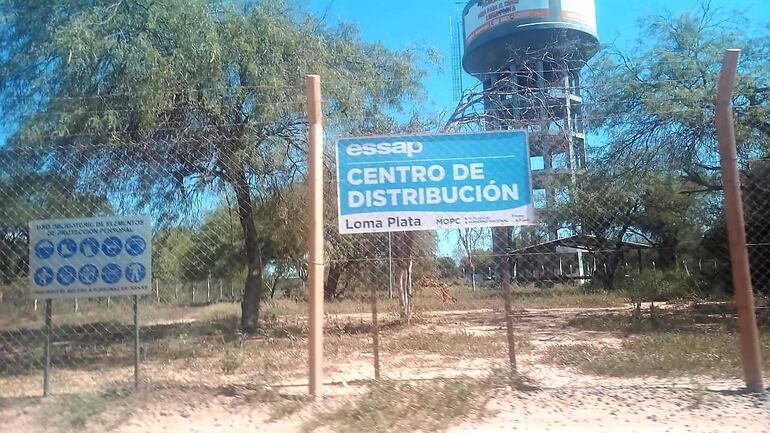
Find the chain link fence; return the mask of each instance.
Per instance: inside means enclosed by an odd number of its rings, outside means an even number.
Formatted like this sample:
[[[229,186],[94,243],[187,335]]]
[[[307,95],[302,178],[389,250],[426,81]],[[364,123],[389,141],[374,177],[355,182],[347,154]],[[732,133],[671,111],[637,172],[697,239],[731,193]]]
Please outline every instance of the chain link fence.
[[[140,335],[139,358],[142,383],[211,382],[212,372],[222,375],[233,368],[230,352],[222,354],[221,334],[235,341],[246,273],[238,205],[219,180],[178,180],[185,164],[201,163],[189,154],[201,150],[200,145],[174,149],[166,148],[150,149],[137,145],[75,145],[64,147],[12,147],[0,149],[0,225],[2,232],[0,251],[0,372],[4,397],[41,395],[47,359],[50,355],[50,391],[55,394],[89,394],[106,388],[131,386],[134,375],[134,338],[133,299],[126,297],[49,300],[52,326],[48,337],[46,330],[47,300],[30,298],[29,261],[29,223],[36,220],[150,214],[153,222],[151,294],[139,298]],[[255,198],[258,244],[263,250],[265,296],[303,297],[304,284],[300,253],[293,253],[304,247],[295,240],[274,235],[284,227],[301,234],[303,229],[290,224],[287,207],[271,206],[276,197]],[[46,353],[46,338],[50,343],[50,354]],[[202,368],[188,370],[191,364]],[[277,246],[285,240],[286,248]]]
[[[306,203],[300,150],[281,144],[265,155],[240,152],[223,155],[220,147],[200,142],[189,146],[84,145],[36,148],[8,147],[0,150],[0,300],[0,380],[3,398],[41,394],[45,359],[45,301],[28,298],[28,221],[95,216],[150,214],[154,220],[152,294],[140,298],[141,335],[140,358],[142,383],[156,385],[202,384],[214,386],[263,380],[286,370],[301,378],[305,368],[305,309],[307,270],[305,250]],[[524,310],[540,295],[612,293],[634,305],[663,302],[725,300],[731,293],[728,247],[720,192],[687,193],[689,185],[675,176],[591,164],[590,148],[587,165],[580,170],[570,170],[565,151],[532,156],[538,225],[499,230],[485,228],[358,235],[339,235],[333,161],[329,159],[326,185],[326,264],[324,291],[329,314],[326,331],[333,336],[328,351],[331,380],[371,379],[375,374],[372,358],[380,357],[376,374],[392,379],[461,375],[485,371],[507,359],[503,309],[502,276],[510,273],[518,320],[525,320]],[[131,298],[53,300],[50,357],[52,393],[77,394],[130,385],[133,375],[133,317]],[[755,160],[744,171],[744,199],[752,272],[757,293],[770,293],[769,169],[767,160]],[[245,283],[256,271],[263,287],[259,339],[241,334]],[[355,373],[344,370],[351,357],[336,346],[350,343],[362,368]],[[473,324],[456,325],[455,310],[474,310],[482,313]],[[374,352],[365,340],[345,340],[373,332],[379,341]],[[249,169],[241,179],[231,170],[235,158]],[[481,353],[489,362],[463,361],[462,353]],[[404,323],[413,325],[407,336],[394,336]],[[443,330],[430,330],[431,318],[438,317]],[[414,351],[438,355],[415,361]],[[529,145],[537,147],[544,136],[533,134]],[[358,307],[342,308],[346,301],[359,301]],[[518,335],[517,345],[527,346],[526,336]],[[260,176],[267,164],[274,175]],[[254,242],[244,245],[244,230]],[[446,356],[457,363],[448,370]],[[556,306],[587,306],[567,302]],[[329,119],[332,126],[345,119]]]
[[[770,159],[752,161],[744,176],[743,185],[744,194],[743,198],[746,216],[746,229],[753,283],[756,289],[765,294],[770,293],[770,229],[767,222],[770,218]]]

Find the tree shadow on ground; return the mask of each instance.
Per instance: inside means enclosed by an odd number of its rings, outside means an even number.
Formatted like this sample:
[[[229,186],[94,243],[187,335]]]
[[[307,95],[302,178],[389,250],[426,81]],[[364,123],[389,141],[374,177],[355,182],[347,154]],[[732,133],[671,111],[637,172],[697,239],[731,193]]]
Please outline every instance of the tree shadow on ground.
[[[202,353],[216,353],[229,345],[237,346],[245,343],[280,342],[293,342],[307,337],[307,327],[305,323],[276,320],[266,320],[256,334],[247,337],[240,333],[238,316],[222,316],[208,321],[156,324],[140,328],[140,355],[142,361],[165,361],[194,358]],[[53,327],[51,331],[51,365],[57,369],[80,370],[97,370],[101,368],[132,367],[134,359],[134,327],[124,323],[107,321],[75,325],[62,325]],[[37,328],[21,328],[14,330],[0,332],[0,377],[16,376],[42,371],[45,361],[44,356],[45,330]],[[339,321],[328,324],[324,334],[332,336],[354,336],[372,333],[370,322]],[[403,325],[399,322],[385,322],[380,325],[381,331],[402,329]]]
[[[608,312],[594,311],[582,313],[571,319],[566,323],[565,327],[589,331],[597,331],[619,333],[626,335],[674,332],[737,331],[737,315],[733,305],[729,303],[709,303],[666,307],[644,308],[638,311],[618,312]],[[756,309],[758,325],[761,330],[770,331],[770,310],[766,307],[761,307]]]

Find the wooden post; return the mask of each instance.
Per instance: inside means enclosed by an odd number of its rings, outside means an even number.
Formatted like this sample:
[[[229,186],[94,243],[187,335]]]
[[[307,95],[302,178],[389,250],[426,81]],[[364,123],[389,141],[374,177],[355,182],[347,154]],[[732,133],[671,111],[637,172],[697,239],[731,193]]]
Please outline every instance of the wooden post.
[[[309,127],[309,149],[308,153],[310,205],[311,215],[309,230],[308,289],[309,311],[309,393],[314,399],[322,396],[323,370],[323,284],[324,270],[323,207],[323,126],[320,77],[316,75],[308,75],[306,79],[307,112]]]
[[[497,227],[493,229],[493,252],[501,281],[501,288],[503,293],[505,313],[506,331],[510,372],[513,376],[517,374],[517,368],[514,327],[514,318],[511,282],[509,244],[511,235],[508,228]]]
[[[718,137],[724,190],[724,204],[727,223],[731,262],[740,336],[740,349],[747,389],[751,392],[764,392],[762,372],[762,364],[747,246],[740,178],[737,165],[737,150],[735,137],[732,101],[736,78],[740,50],[732,49],[725,52],[716,101],[716,125]]]

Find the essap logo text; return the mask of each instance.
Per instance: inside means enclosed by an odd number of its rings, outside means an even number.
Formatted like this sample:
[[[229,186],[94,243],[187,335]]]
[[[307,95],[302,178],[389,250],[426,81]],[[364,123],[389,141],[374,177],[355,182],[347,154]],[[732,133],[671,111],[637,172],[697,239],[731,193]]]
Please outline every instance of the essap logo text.
[[[352,157],[361,156],[388,155],[394,155],[405,154],[408,158],[412,158],[416,154],[423,152],[423,144],[419,142],[382,142],[380,143],[364,143],[360,144],[356,143],[350,144],[346,146],[346,151],[347,155]]]

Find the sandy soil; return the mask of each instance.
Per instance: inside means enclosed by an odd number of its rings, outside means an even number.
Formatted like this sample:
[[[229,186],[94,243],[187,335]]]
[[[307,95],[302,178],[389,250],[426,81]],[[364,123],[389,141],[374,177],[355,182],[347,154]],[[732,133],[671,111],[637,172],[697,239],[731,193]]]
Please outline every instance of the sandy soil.
[[[490,390],[484,412],[456,422],[449,429],[450,433],[507,431],[520,432],[721,432],[745,432],[770,433],[770,405],[766,399],[741,394],[739,380],[718,381],[707,377],[662,379],[652,378],[612,378],[589,376],[568,368],[557,368],[540,362],[539,350],[550,344],[567,344],[577,342],[599,342],[619,345],[621,336],[608,333],[583,331],[566,326],[569,319],[588,311],[584,309],[555,309],[522,312],[517,318],[517,333],[528,336],[535,348],[519,358],[520,370],[536,384],[536,389],[524,392],[505,388]],[[302,432],[304,423],[318,410],[355,397],[365,389],[363,382],[372,376],[372,351],[355,352],[327,368],[326,399],[313,403],[304,400],[305,383],[300,375],[284,378],[278,383],[264,384],[258,379],[249,380],[189,380],[185,385],[175,381],[166,388],[160,382],[107,411],[97,421],[91,420],[79,431],[94,432],[111,431],[123,433],[164,432]],[[437,354],[403,353],[383,356],[383,372],[387,379],[406,380],[483,376],[498,360],[468,358],[448,361]],[[65,430],[51,413],[60,407],[35,400],[10,400],[0,404],[0,431],[34,433],[48,431]],[[463,332],[475,335],[503,333],[502,315],[491,311],[448,312],[432,313],[408,332]],[[298,412],[276,420],[266,398],[276,393],[304,403]],[[407,331],[384,331],[383,338]],[[318,433],[332,431],[322,427]]]

